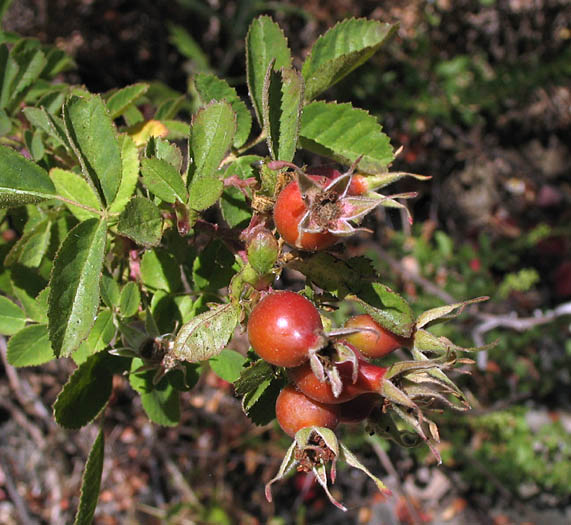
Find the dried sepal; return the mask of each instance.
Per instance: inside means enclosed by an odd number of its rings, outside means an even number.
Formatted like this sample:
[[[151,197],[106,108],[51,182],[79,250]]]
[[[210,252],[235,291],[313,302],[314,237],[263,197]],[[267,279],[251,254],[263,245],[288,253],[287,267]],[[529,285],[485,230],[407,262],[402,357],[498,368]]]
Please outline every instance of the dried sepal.
[[[365,473],[368,477],[374,481],[379,491],[385,495],[391,495],[392,493],[381,480],[372,474],[359,460],[345,445],[341,443],[340,447],[341,451],[340,459],[345,461],[349,465],[360,470]]]

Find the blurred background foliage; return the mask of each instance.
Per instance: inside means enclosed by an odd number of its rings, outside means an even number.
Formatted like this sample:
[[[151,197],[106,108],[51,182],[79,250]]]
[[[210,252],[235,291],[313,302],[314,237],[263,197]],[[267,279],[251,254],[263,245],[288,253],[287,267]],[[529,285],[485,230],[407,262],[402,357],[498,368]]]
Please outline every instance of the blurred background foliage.
[[[109,455],[97,523],[370,523],[515,523],[543,519],[550,523],[571,521],[571,408],[570,404],[571,362],[570,316],[571,308],[571,7],[566,0],[375,0],[208,1],[198,0],[15,0],[6,13],[4,30],[57,45],[72,56],[77,67],[64,78],[99,93],[142,80],[154,82],[152,90],[170,90],[189,95],[181,109],[190,115],[197,104],[188,85],[193,74],[204,70],[225,77],[246,97],[242,40],[253,17],[267,12],[285,29],[298,66],[316,37],[344,17],[359,16],[400,23],[398,34],[386,49],[326,94],[331,100],[350,101],[377,116],[396,147],[404,147],[392,169],[432,175],[430,182],[404,181],[395,191],[421,191],[412,205],[415,222],[413,228],[398,214],[380,212],[369,223],[376,236],[359,236],[347,243],[350,253],[370,255],[387,284],[403,292],[419,312],[437,305],[488,294],[490,301],[440,329],[440,333],[467,347],[498,339],[498,346],[481,357],[462,382],[475,407],[469,414],[441,417],[443,467],[436,467],[426,449],[406,450],[367,437],[361,430],[346,431],[347,444],[365,457],[367,466],[379,473],[381,463],[397,495],[390,501],[380,501],[370,483],[343,471],[337,486],[352,510],[344,517],[329,507],[311,481],[298,474],[281,487],[272,506],[264,501],[262,485],[275,471],[288,441],[274,428],[251,428],[226,382],[207,374],[188,398],[189,407],[179,429],[152,428],[137,406],[131,406],[129,388],[119,381],[109,423]],[[21,476],[20,497],[42,522],[51,522],[75,507],[81,466],[90,438],[66,435],[43,421],[39,432],[59,449],[52,458],[34,456],[27,431],[13,419],[21,395],[2,405],[2,453],[11,452],[12,464],[3,459],[0,483],[0,522],[21,522],[15,494],[9,487],[10,473]],[[60,363],[23,371],[17,381],[3,373],[0,386],[8,398],[14,385],[24,383],[49,407],[68,369]],[[48,488],[50,472],[61,481],[57,494]],[[299,155],[298,162],[319,163],[315,157]],[[20,470],[25,458],[33,467],[28,475]],[[10,242],[6,224],[2,225],[4,243]]]

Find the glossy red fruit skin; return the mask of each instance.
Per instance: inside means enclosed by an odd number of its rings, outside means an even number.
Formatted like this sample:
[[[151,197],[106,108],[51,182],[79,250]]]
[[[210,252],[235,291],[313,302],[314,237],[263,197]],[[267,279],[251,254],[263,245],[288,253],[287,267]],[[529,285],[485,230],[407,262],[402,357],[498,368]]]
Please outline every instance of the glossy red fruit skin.
[[[381,398],[377,393],[367,393],[359,396],[349,401],[337,405],[339,421],[342,423],[355,424],[364,421],[370,414]]]
[[[293,247],[308,251],[314,251],[326,249],[336,243],[339,238],[328,232],[318,233],[303,233],[299,239],[298,225],[306,212],[307,208],[302,198],[297,181],[293,181],[286,186],[279,194],[275,204],[273,216],[275,225],[279,233],[286,243]],[[326,177],[316,176],[315,175],[310,177],[317,182],[325,185],[330,180]]]
[[[256,353],[263,359],[276,366],[289,367],[298,366],[308,359],[309,350],[320,347],[324,338],[322,321],[317,308],[307,299],[298,294],[288,291],[279,291],[267,295],[255,306],[249,318],[247,327],[249,342]]]
[[[384,356],[403,346],[408,346],[409,342],[406,338],[397,335],[390,332],[374,321],[370,315],[366,314],[361,314],[348,319],[344,326],[347,328],[368,328],[375,332],[364,331],[349,335],[345,337],[346,341],[352,345],[366,357],[371,358],[379,358]]]
[[[280,393],[277,398],[275,407],[277,420],[284,432],[293,438],[300,429],[310,426],[317,426],[324,427],[334,430],[337,426],[339,422],[337,414],[337,408],[333,406],[329,406],[313,401],[291,385],[287,385]]]
[[[309,362],[295,368],[288,370],[288,376],[295,386],[308,397],[318,402],[326,404],[338,404],[347,402],[367,393],[380,393],[387,369],[359,359],[357,381],[353,384],[352,377],[352,364],[347,362],[336,365],[343,384],[341,394],[336,398],[329,382],[322,382],[314,375]]]

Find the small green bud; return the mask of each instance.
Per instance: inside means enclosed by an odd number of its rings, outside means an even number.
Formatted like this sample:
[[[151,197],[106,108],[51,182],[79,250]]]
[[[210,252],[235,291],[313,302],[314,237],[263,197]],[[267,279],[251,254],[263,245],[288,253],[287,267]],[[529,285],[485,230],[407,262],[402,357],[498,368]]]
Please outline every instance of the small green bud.
[[[247,252],[248,260],[250,264],[258,274],[263,275],[269,273],[272,269],[278,257],[278,245],[276,240],[270,231],[264,228],[259,228],[249,240],[247,246]]]

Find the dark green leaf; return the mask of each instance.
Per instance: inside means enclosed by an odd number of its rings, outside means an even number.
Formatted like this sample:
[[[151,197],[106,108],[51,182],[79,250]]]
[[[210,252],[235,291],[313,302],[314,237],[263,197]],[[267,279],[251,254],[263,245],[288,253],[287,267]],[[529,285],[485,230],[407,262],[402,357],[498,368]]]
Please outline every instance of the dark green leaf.
[[[139,172],[139,152],[137,147],[132,138],[127,135],[119,135],[119,143],[121,150],[121,158],[122,172],[120,185],[116,196],[108,211],[112,213],[119,213],[123,211],[129,200],[132,196],[138,180]]]
[[[264,131],[267,138],[268,148],[272,158],[291,162],[295,154],[299,132],[301,115],[303,104],[303,93],[304,87],[303,78],[299,72],[292,68],[283,68],[275,72],[270,64],[266,75],[262,97]]]
[[[306,82],[306,92],[305,97],[308,102],[322,92],[339,81],[370,58],[392,35],[398,27],[396,24],[381,23],[377,21],[362,19],[346,19],[339,23],[317,39],[303,65],[302,72]]]
[[[385,171],[394,158],[393,151],[388,137],[382,132],[382,128],[377,119],[361,109],[354,108],[348,103],[343,104],[320,102],[312,102],[304,107],[300,135],[300,139],[302,147],[346,165],[350,165],[362,156],[357,169],[366,173],[377,173]]]
[[[177,358],[192,363],[200,362],[219,354],[231,338],[239,320],[240,311],[233,303],[218,305],[211,310],[198,315],[182,327],[175,340],[172,354]]]
[[[284,381],[280,378],[268,379],[261,383],[256,389],[251,391],[244,396],[242,400],[242,406],[244,411],[255,425],[265,425],[271,422],[275,417],[275,406],[277,398],[284,385]]]
[[[98,217],[96,210],[102,210],[102,204],[99,197],[91,185],[79,174],[59,168],[53,168],[50,172],[50,176],[55,186],[57,194],[65,198],[64,204],[77,219],[81,221],[91,218]],[[74,206],[70,201],[77,203],[84,207]]]
[[[367,284],[362,289],[357,296],[347,297],[350,299],[358,302],[371,317],[389,331],[404,337],[409,337],[412,333],[414,326],[414,314],[408,302],[387,286],[380,283]]]
[[[121,89],[112,94],[106,101],[107,106],[109,110],[111,118],[115,119],[120,116],[133,103],[146,93],[149,88],[149,84],[143,83],[137,83]]]
[[[182,286],[180,268],[173,254],[163,249],[158,248],[145,252],[141,260],[141,264],[140,268],[142,281],[145,286],[155,290],[164,290],[168,292],[177,292]]]
[[[46,172],[39,166],[16,152],[10,148],[4,146],[0,146],[0,207],[6,207],[17,206],[36,203],[54,197],[55,193],[55,189],[53,184]]]
[[[242,369],[239,379],[235,381],[234,386],[237,395],[242,396],[258,388],[264,382],[273,378],[275,374],[274,369],[269,363],[261,359],[259,359],[248,367],[249,368]]]
[[[87,460],[82,479],[79,504],[74,521],[74,525],[91,525],[93,520],[99,495],[104,459],[104,440],[103,427],[101,427]]]
[[[56,145],[61,145],[67,148],[69,145],[68,139],[65,135],[63,120],[50,114],[45,108],[25,107],[23,111],[28,121],[35,127],[45,132],[55,141]]]
[[[112,310],[104,309],[100,312],[88,337],[72,355],[74,362],[79,365],[86,361],[90,356],[104,349],[109,345],[116,333],[116,328],[114,322]]]
[[[230,349],[223,349],[220,354],[210,359],[209,361],[211,368],[217,376],[224,380],[232,383],[238,380],[242,371],[243,366],[247,359],[240,353]]]
[[[186,202],[187,196],[187,192],[181,174],[167,161],[156,158],[146,158],[142,160],[141,171],[144,185],[153,193],[162,200],[169,203],[173,203],[177,200],[182,203]]]
[[[189,142],[189,154],[192,161],[189,171],[189,206],[198,211],[206,209],[215,203],[221,195],[223,186],[217,175],[217,170],[225,155],[230,148],[236,129],[236,116],[228,102],[223,101],[211,103],[194,115],[191,128]]]
[[[26,315],[19,307],[6,297],[0,296],[0,334],[5,335],[13,335],[22,329],[26,323]]]
[[[7,347],[7,355],[8,361],[12,366],[21,367],[41,365],[54,359],[55,355],[50,345],[47,326],[40,324],[35,324],[24,328],[9,339]]]
[[[361,275],[353,269],[344,261],[324,252],[319,252],[313,255],[292,261],[291,267],[301,272],[314,283],[321,288],[335,295],[341,299],[346,295],[359,283],[361,283]]]
[[[234,148],[238,148],[244,144],[249,136],[252,124],[252,116],[246,105],[238,96],[236,90],[232,87],[224,80],[212,75],[200,73],[193,77],[195,87],[200,97],[202,104],[207,104],[213,100],[218,101],[224,100],[231,104],[232,108],[236,115],[237,119],[237,128],[233,143]]]
[[[243,192],[237,188],[232,186],[227,186],[224,190],[220,201],[220,205],[223,217],[230,227],[245,226],[252,216],[252,209]],[[224,178],[235,176],[243,180],[247,179],[255,175],[252,164],[262,159],[256,155],[248,155],[240,157],[228,165],[225,170]]]
[[[180,419],[180,412],[179,393],[169,382],[167,377],[163,377],[159,383],[155,385],[153,383],[153,378],[156,372],[155,370],[151,370],[139,373],[135,373],[137,369],[141,367],[144,363],[139,359],[134,359],[131,366],[130,382],[132,387],[140,393],[143,407],[150,420],[162,426],[176,426]]]
[[[121,179],[121,154],[115,129],[107,109],[101,97],[93,95],[89,97],[72,96],[64,106],[64,121],[67,134],[73,150],[79,161],[84,175],[93,185],[100,194],[104,203],[108,206],[112,203],[117,194]]]
[[[146,152],[148,157],[155,157],[167,162],[172,166],[180,173],[183,165],[183,157],[180,149],[177,145],[159,137],[152,137],[149,141]]]
[[[263,110],[262,97],[265,77],[270,62],[275,59],[274,69],[287,68],[291,67],[291,55],[286,37],[277,23],[267,16],[260,16],[251,22],[246,38],[246,61],[248,89],[260,127],[263,126]]]
[[[40,264],[48,248],[51,236],[51,231],[52,223],[48,218],[44,218],[30,227],[26,227],[24,233],[12,247],[4,261],[5,266],[11,266],[17,263],[30,268],[37,268]]]
[[[56,257],[50,282],[50,291],[48,311],[50,340],[57,356],[69,356],[88,335],[94,322],[100,298],[100,281],[106,242],[107,224],[105,220],[90,219],[79,224],[71,230],[64,240]]]
[[[110,361],[117,358],[101,352],[90,357],[74,371],[58,396],[54,405],[54,414],[57,423],[66,429],[77,429],[89,423],[100,413],[107,403],[112,391],[113,374],[110,365]]]
[[[123,317],[131,317],[137,313],[140,305],[141,296],[140,295],[139,287],[136,283],[131,281],[126,284],[121,291],[120,302],[120,312]]]
[[[159,245],[162,235],[162,219],[159,208],[150,200],[139,196],[135,196],[129,201],[120,215],[117,227],[119,233],[129,238],[140,245],[148,247]]]
[[[215,291],[228,285],[234,273],[233,266],[235,263],[234,255],[229,250],[224,243],[215,240],[209,243],[194,260],[192,270],[194,289],[202,291],[206,290]]]
[[[103,273],[101,280],[101,297],[106,306],[110,308],[114,308],[119,305],[120,295],[120,291],[119,286],[117,282],[112,276],[107,273]]]
[[[40,49],[38,40],[28,39],[20,39],[12,49],[10,54],[17,66],[17,72],[10,84],[10,104],[13,109],[23,99],[25,92],[39,77],[47,62],[45,55]]]

